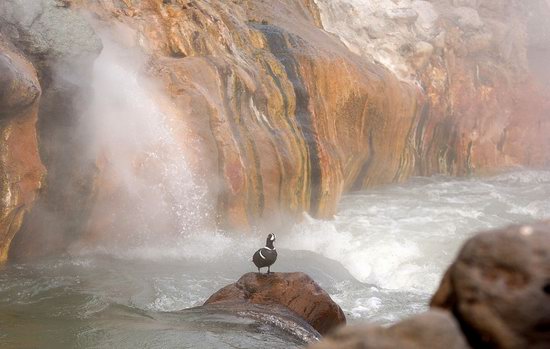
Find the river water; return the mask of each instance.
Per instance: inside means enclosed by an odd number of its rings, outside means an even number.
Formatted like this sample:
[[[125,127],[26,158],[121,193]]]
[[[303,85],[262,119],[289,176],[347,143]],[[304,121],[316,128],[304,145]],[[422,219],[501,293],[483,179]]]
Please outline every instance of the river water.
[[[249,258],[256,248],[263,245],[265,236],[231,236],[223,232],[198,231],[187,234],[170,246],[148,244],[144,246],[87,249],[36,264],[13,264],[0,267],[0,348],[234,348],[263,348],[268,342],[272,348],[298,347],[301,343],[271,327],[238,317],[209,313],[196,309],[178,313],[172,312],[202,304],[207,297],[221,287],[234,281],[244,273],[255,270]],[[424,310],[443,273],[463,242],[476,231],[550,217],[550,171],[521,170],[484,179],[414,178],[407,183],[349,195],[341,202],[337,216],[331,221],[319,221],[307,217],[290,232],[278,232],[276,246],[280,252],[274,271],[304,271],[318,281],[342,307],[349,321],[365,320],[386,324]]]

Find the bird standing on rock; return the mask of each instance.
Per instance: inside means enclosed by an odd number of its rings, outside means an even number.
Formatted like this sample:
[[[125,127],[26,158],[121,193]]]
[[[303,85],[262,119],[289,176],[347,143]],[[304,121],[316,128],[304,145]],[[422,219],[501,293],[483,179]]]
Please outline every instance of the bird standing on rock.
[[[275,249],[273,244],[276,238],[274,234],[270,233],[267,237],[266,242],[266,246],[262,248],[255,252],[252,259],[254,263],[258,269],[258,273],[261,273],[260,269],[266,267],[268,268],[267,274],[270,274],[270,266],[274,264],[277,258],[277,252]]]

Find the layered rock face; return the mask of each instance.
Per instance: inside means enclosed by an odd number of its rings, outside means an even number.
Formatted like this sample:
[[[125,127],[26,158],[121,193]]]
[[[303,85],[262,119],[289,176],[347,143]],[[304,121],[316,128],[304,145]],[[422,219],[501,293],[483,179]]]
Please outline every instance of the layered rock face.
[[[449,0],[439,1],[403,0],[399,1],[381,0],[370,1],[352,0],[317,0],[326,30],[338,34],[350,49],[368,59],[381,61],[402,79],[421,85],[425,99],[413,140],[417,154],[416,169],[421,176],[439,173],[455,175],[490,172],[509,166],[547,166],[549,118],[548,91],[540,86],[548,83],[541,63],[548,54],[548,25],[547,16],[549,9],[547,1],[485,1]]]
[[[328,217],[334,213],[336,204],[344,190],[406,178],[413,170],[413,153],[407,136],[415,122],[417,107],[416,89],[398,81],[383,67],[367,64],[347,50],[338,39],[327,34],[318,27],[318,15],[312,3],[296,1],[259,2],[255,1],[211,2],[173,1],[107,2],[78,2],[79,7],[95,12],[108,23],[115,18],[134,30],[133,40],[150,55],[149,73],[162,81],[176,110],[178,122],[184,124],[179,135],[188,150],[189,160],[197,173],[220,175],[210,186],[217,198],[221,226],[230,228],[258,226],[266,219],[288,214],[295,217],[305,211],[317,217]]]

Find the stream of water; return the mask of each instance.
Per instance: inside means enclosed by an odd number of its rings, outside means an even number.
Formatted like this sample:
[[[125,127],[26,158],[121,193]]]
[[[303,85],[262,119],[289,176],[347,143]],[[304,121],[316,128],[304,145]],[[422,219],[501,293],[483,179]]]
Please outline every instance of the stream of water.
[[[185,234],[180,243],[171,247],[146,245],[139,247],[87,250],[34,264],[11,264],[0,268],[0,348],[264,348],[266,341],[274,348],[297,347],[301,344],[276,331],[242,318],[207,313],[197,309],[178,313],[172,312],[202,304],[207,297],[221,287],[234,281],[244,273],[255,270],[249,258],[257,247],[263,245],[265,236],[231,236],[223,232],[197,231]],[[424,310],[444,271],[463,242],[476,231],[550,217],[550,171],[523,170],[484,179],[416,178],[407,183],[346,196],[340,204],[338,215],[331,221],[319,221],[307,217],[291,231],[277,233],[279,258],[273,269],[277,271],[305,271],[321,284],[342,307],[350,321],[366,320],[386,324]]]

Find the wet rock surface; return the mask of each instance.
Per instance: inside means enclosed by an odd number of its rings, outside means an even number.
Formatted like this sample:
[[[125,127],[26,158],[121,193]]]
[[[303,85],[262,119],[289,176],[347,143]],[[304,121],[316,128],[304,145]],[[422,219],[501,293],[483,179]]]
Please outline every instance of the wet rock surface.
[[[313,349],[334,349],[338,348],[347,349],[389,349],[393,348],[414,349],[432,348],[437,349],[465,349],[470,348],[462,334],[458,323],[448,312],[434,310],[408,319],[386,328],[372,325],[355,325],[342,328],[329,335],[320,343],[309,347]]]
[[[215,293],[206,301],[205,305],[215,305],[245,303],[285,307],[306,321],[321,334],[325,334],[336,327],[345,324],[346,320],[342,310],[318,284],[304,273],[272,273],[268,275],[253,273],[249,273],[242,276],[236,283],[228,285]]]
[[[257,304],[239,301],[226,301],[219,303],[214,303],[206,304],[200,307],[184,310],[183,313],[190,311],[198,310],[211,314],[235,316],[251,320],[256,323],[261,324],[279,332],[280,338],[288,340],[287,337],[301,344],[306,344],[316,342],[321,339],[321,334],[309,323],[300,316],[285,306],[274,304]],[[259,333],[265,330],[258,329]]]
[[[502,230],[481,233],[467,242],[462,249],[457,259],[448,270],[438,290],[431,301],[431,306],[446,309],[452,312],[460,322],[465,333],[474,347],[509,348],[547,348],[550,344],[550,221],[536,224],[512,226]]]

